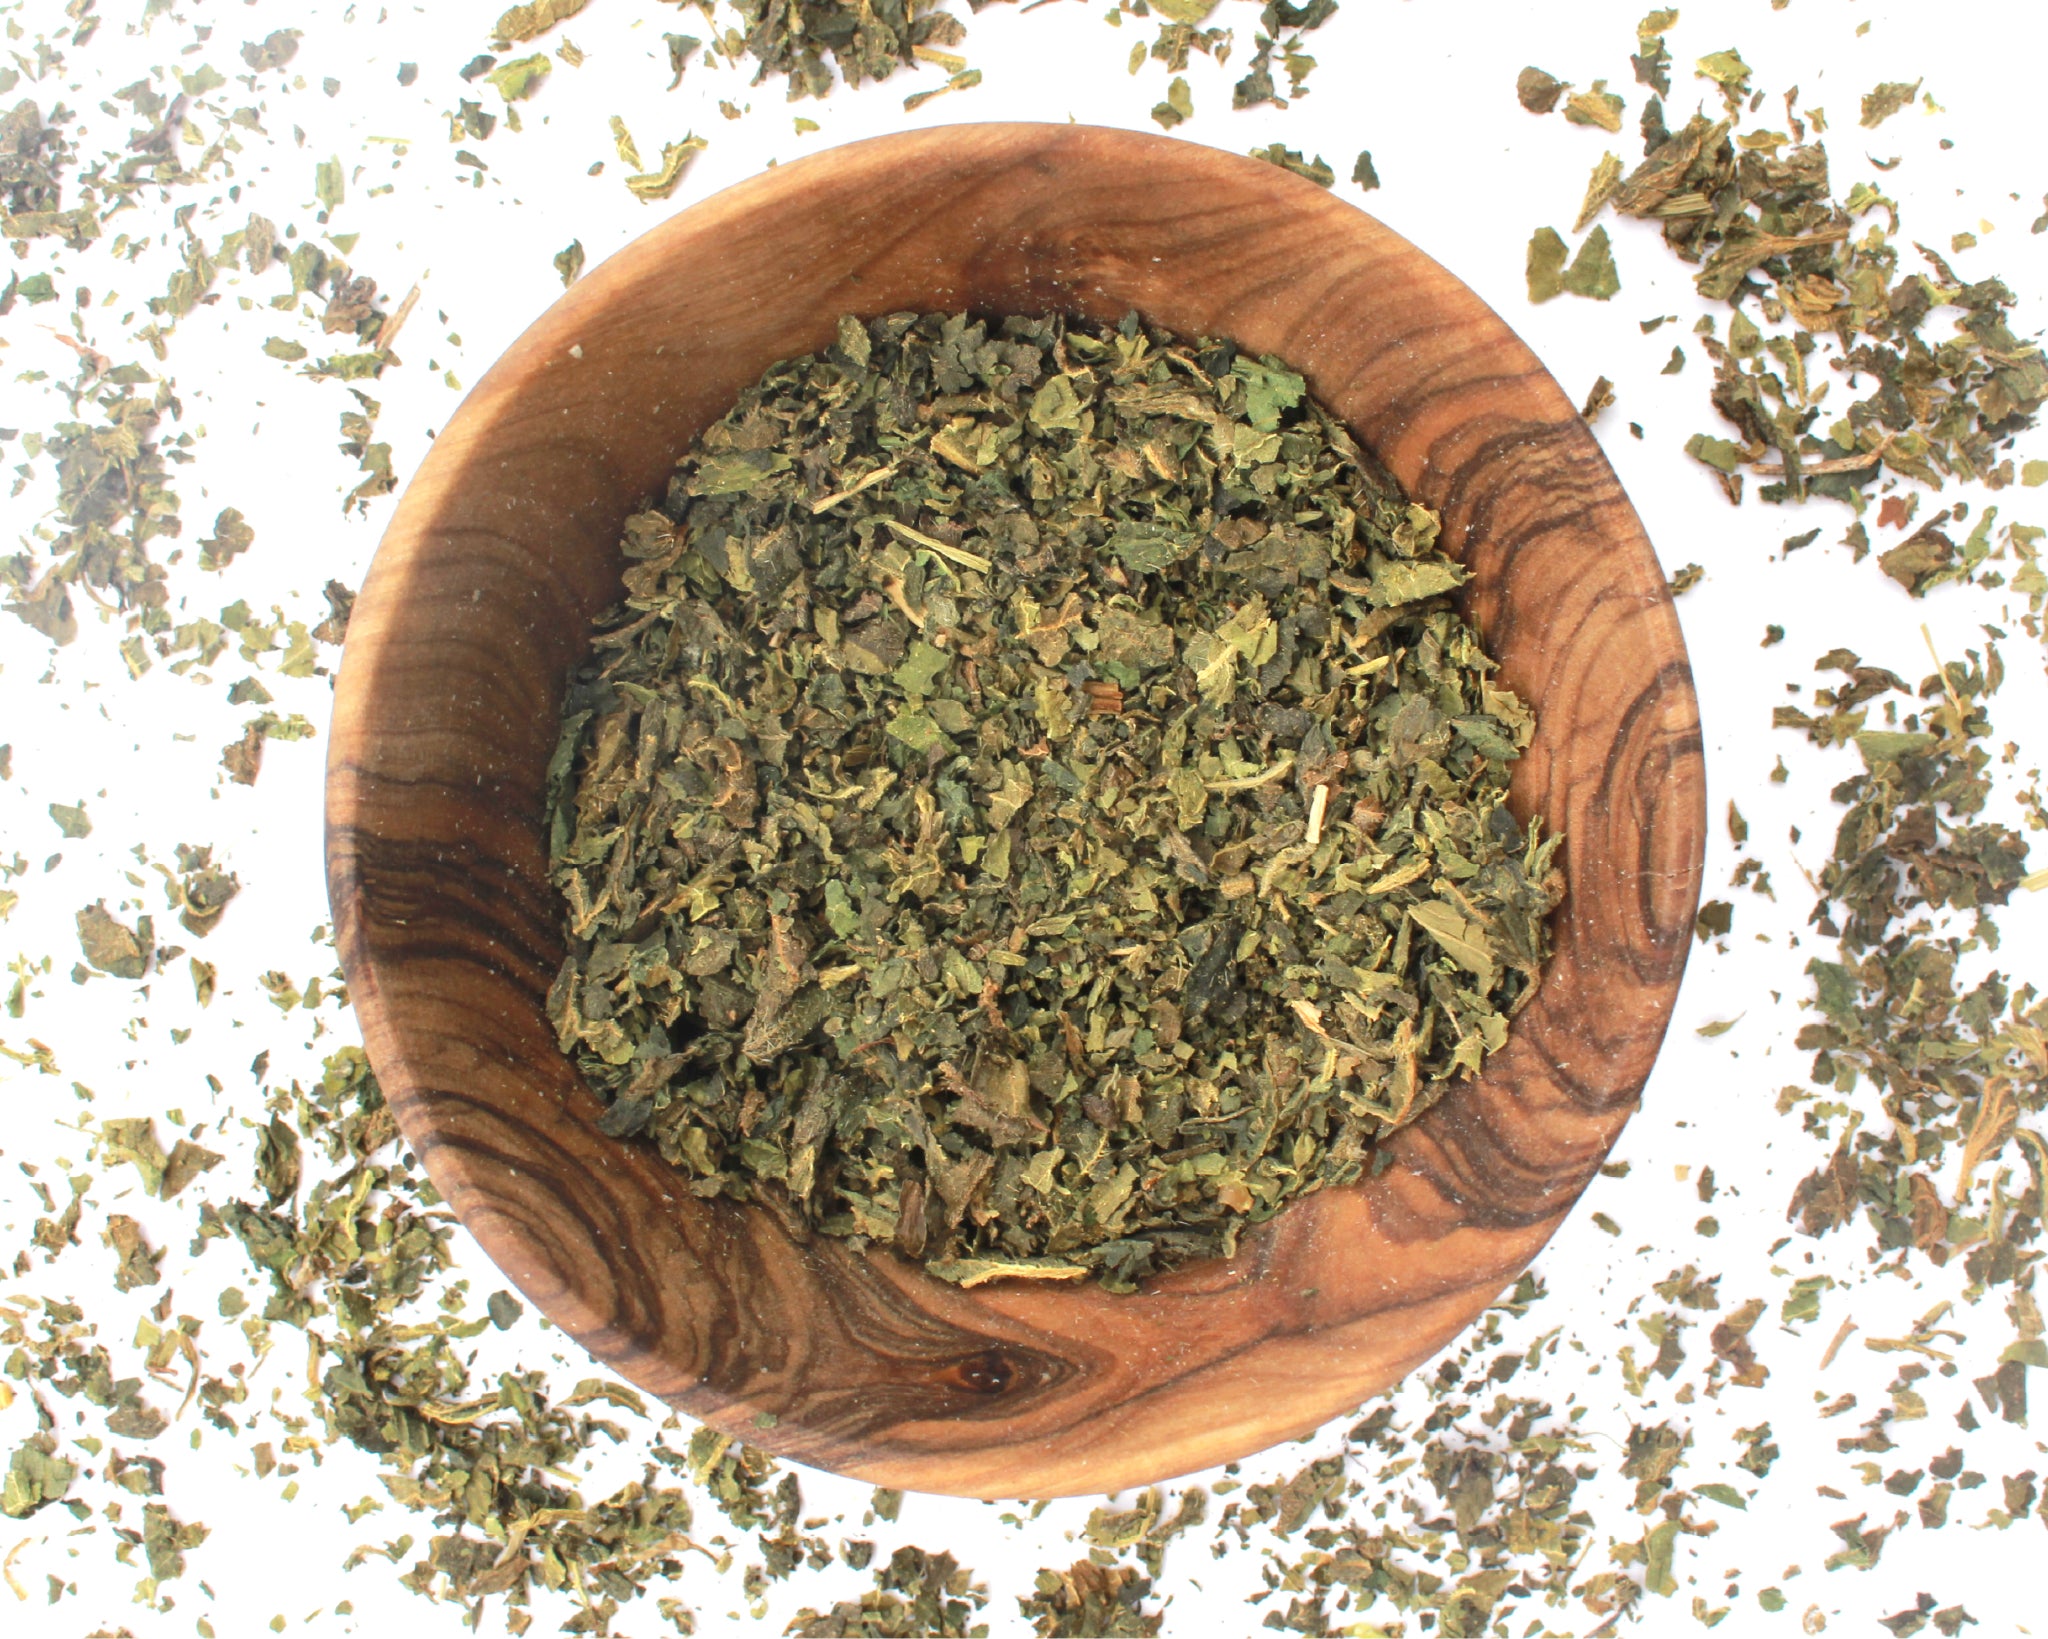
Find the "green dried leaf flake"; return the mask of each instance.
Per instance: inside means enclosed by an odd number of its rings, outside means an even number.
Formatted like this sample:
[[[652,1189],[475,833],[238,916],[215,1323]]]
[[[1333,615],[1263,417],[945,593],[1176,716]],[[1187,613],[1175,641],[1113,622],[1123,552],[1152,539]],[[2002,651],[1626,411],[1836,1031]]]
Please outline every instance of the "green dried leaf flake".
[[[533,97],[552,69],[552,60],[544,53],[536,53],[526,57],[510,60],[491,70],[486,77],[508,105]]]
[[[0,1513],[11,1519],[27,1519],[49,1503],[64,1499],[77,1475],[77,1465],[57,1455],[55,1438],[45,1433],[27,1439],[12,1452],[0,1497]]]
[[[113,916],[102,901],[78,911],[76,918],[78,942],[87,962],[96,970],[120,978],[139,979],[145,976],[151,963],[153,938],[150,919],[144,916],[132,927]]]
[[[652,202],[668,198],[674,193],[695,157],[708,146],[707,139],[693,135],[687,135],[679,142],[664,144],[660,163],[649,170],[625,178],[627,189],[644,202]]]
[[[1563,293],[1563,272],[1569,256],[1569,249],[1564,239],[1552,228],[1546,226],[1537,230],[1531,237],[1526,254],[1526,280],[1530,301],[1540,303]]]
[[[1250,157],[1270,163],[1327,189],[1333,186],[1336,173],[1319,155],[1310,160],[1302,152],[1276,142],[1265,147],[1250,150]]]
[[[1471,576],[1461,565],[1442,559],[1418,561],[1389,557],[1376,561],[1372,567],[1369,601],[1375,608],[1393,608],[1444,594],[1464,584]]]
[[[94,829],[85,805],[82,801],[72,805],[53,803],[48,805],[49,816],[64,837],[75,840],[89,837]]]
[[[1743,60],[1738,52],[1732,48],[1711,53],[1697,60],[1696,69],[1699,76],[1709,79],[1729,93],[1739,95],[1746,89],[1748,80],[1753,71]]]
[[[341,161],[336,157],[317,163],[315,169],[315,197],[324,208],[331,211],[339,207],[345,196],[345,174]]]
[[[1565,102],[1564,117],[1570,123],[1598,128],[1613,133],[1619,133],[1626,104],[1622,96],[1606,91],[1606,80],[1595,80],[1589,90],[1569,97]]]
[[[1563,273],[1559,282],[1563,291],[1604,302],[1618,293],[1621,286],[1609,236],[1604,226],[1595,226],[1582,243],[1571,264]]]
[[[1531,113],[1545,114],[1554,110],[1568,83],[1534,66],[1522,68],[1517,79],[1517,98],[1523,108]]]
[[[1923,79],[1908,84],[1901,82],[1883,82],[1862,97],[1860,125],[1865,128],[1875,128],[1893,115],[1912,104],[1919,92]]]
[[[589,0],[531,0],[532,3],[513,5],[499,17],[492,31],[493,39],[501,46],[526,42],[547,32],[561,22],[582,12]]]
[[[280,70],[290,63],[296,55],[302,32],[296,28],[271,31],[261,42],[245,42],[240,49],[241,58],[250,69],[258,73],[272,70]]]

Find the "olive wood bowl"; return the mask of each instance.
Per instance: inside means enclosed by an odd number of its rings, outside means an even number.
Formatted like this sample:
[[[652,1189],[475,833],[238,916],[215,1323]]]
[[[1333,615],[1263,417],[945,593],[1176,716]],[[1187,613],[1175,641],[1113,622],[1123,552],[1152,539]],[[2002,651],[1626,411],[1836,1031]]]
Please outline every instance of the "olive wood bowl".
[[[776,168],[680,212],[586,275],[514,343],[448,423],[400,501],[352,613],[339,678],[326,786],[326,859],[340,954],[370,1058],[403,1132],[462,1221],[522,1292],[595,1356],[677,1409],[786,1457],[890,1486],[983,1497],[1110,1492],[1249,1454],[1351,1409],[1444,1347],[1525,1266],[1563,1219],[1632,1111],[1666,1029],[1695,917],[1705,830],[1702,750],[1690,670],[1667,587],[1635,512],[1569,399],[1505,323],[1445,269],[1353,206],[1277,167],[1176,140],[1087,127],[991,123],[875,138]],[[1569,893],[1554,921],[1555,955],[1504,1050],[1391,1143],[1392,1163],[1369,1181],[1304,1197],[1244,1236],[1239,1253],[1113,1295],[1092,1284],[1000,1282],[962,1291],[890,1252],[791,1237],[767,1211],[695,1198],[654,1152],[598,1133],[599,1104],[555,1045],[543,1001],[564,954],[559,904],[546,876],[542,794],[567,674],[585,653],[591,618],[617,598],[622,520],[660,492],[678,455],[772,362],[829,345],[838,315],[913,309],[1119,317],[1132,307],[1183,336],[1218,334],[1289,361],[1416,498],[1442,511],[1444,544],[1472,571],[1464,608],[1539,721],[1510,802],[1564,833]]]

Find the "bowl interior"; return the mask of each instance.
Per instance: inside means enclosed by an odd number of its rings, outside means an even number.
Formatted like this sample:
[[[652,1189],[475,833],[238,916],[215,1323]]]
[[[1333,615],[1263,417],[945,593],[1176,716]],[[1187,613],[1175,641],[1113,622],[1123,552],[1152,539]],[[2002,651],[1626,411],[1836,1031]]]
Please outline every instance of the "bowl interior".
[[[873,139],[779,168],[682,212],[594,270],[532,326],[473,391],[407,489],[354,609],[341,671],[328,771],[328,871],[342,959],[371,1058],[404,1132],[463,1221],[521,1290],[593,1353],[674,1406],[781,1454],[883,1483],[981,1497],[1116,1490],[1246,1454],[1347,1410],[1440,1348],[1524,1267],[1591,1177],[1641,1090],[1670,1015],[1697,899],[1705,829],[1701,749],[1689,668],[1661,571],[1618,482],[1570,402],[1508,327],[1455,278],[1371,218],[1279,168],[1167,139],[1080,127],[989,125]],[[1486,1071],[1392,1141],[1393,1164],[1368,1182],[1304,1198],[1246,1237],[1238,1256],[1157,1279],[1136,1295],[1002,1281],[964,1292],[889,1254],[792,1239],[765,1213],[696,1199],[654,1154],[597,1133],[598,1104],[556,1048],[543,1003],[564,952],[540,818],[565,676],[584,653],[590,618],[616,598],[621,522],[661,489],[678,454],[771,362],[826,346],[840,314],[942,309],[1119,317],[1131,307],[1182,335],[1220,334],[1287,359],[1415,497],[1442,511],[1446,546],[1473,572],[1465,606],[1539,727],[1514,776],[1513,805],[1564,831],[1568,887],[1543,985]]]

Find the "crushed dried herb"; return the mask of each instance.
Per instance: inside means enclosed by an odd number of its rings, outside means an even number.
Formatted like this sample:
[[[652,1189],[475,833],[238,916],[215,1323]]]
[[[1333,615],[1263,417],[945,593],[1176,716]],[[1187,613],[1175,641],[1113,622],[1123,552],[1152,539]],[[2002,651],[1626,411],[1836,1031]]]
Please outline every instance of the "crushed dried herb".
[[[1119,1289],[1186,1258],[1229,1253],[1239,1232],[1303,1191],[1362,1176],[1378,1135],[1412,1120],[1499,1046],[1542,971],[1557,849],[1504,806],[1508,771],[1535,728],[1450,602],[1466,573],[1440,549],[1436,515],[1409,503],[1281,363],[1146,328],[903,314],[843,324],[831,351],[774,366],[681,462],[662,505],[628,522],[626,587],[569,690],[550,797],[552,853],[571,949],[548,1000],[562,1045],[606,1102],[605,1131],[649,1140],[704,1193],[763,1200],[798,1226],[895,1246],[950,1280],[1097,1275]]]

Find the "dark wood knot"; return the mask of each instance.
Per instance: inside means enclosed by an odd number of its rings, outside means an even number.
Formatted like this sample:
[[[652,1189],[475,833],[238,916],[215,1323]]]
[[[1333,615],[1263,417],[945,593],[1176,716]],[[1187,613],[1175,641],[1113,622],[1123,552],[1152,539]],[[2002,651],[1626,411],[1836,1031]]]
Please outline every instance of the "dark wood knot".
[[[935,1375],[942,1384],[982,1396],[997,1396],[1010,1388],[1018,1374],[1017,1365],[1006,1351],[992,1346],[940,1367]]]

